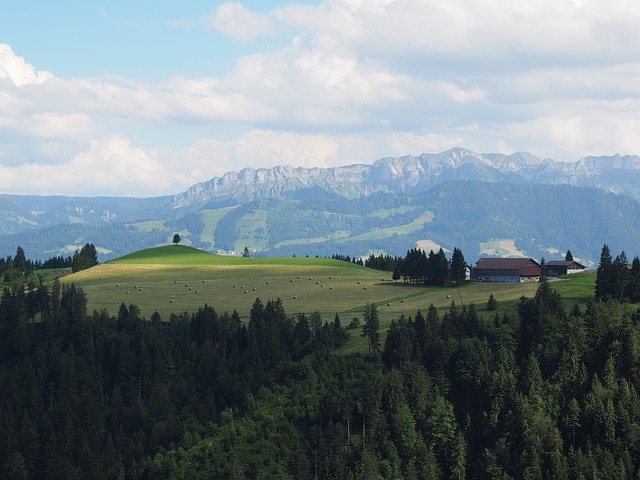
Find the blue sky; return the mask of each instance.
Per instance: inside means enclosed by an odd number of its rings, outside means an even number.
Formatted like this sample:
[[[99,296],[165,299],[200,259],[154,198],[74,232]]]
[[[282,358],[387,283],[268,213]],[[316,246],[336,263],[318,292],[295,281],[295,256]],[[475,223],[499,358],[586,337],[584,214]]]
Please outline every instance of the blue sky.
[[[0,193],[145,196],[171,194],[234,169],[270,167],[279,164],[326,167],[355,163],[370,163],[382,157],[442,151],[457,146],[483,152],[528,151],[540,157],[572,162],[586,155],[640,154],[640,5],[622,0],[535,0],[524,2],[445,0],[334,0],[310,2],[269,1],[219,2],[83,1],[37,2],[26,0],[5,5],[0,20]]]

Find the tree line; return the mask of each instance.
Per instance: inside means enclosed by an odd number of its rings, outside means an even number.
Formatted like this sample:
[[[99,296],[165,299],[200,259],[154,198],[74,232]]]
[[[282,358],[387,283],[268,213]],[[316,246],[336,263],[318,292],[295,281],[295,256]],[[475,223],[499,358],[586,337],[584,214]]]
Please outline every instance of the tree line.
[[[87,243],[74,253],[74,255],[65,257],[61,255],[55,256],[44,260],[31,260],[27,258],[24,249],[20,246],[17,247],[15,257],[10,255],[5,258],[0,258],[0,274],[5,274],[8,270],[14,274],[28,275],[31,271],[53,268],[72,268],[74,272],[82,270],[98,264],[96,247],[91,243]]]
[[[614,299],[620,301],[628,300],[634,303],[640,302],[640,260],[638,256],[634,257],[630,267],[624,250],[613,258],[608,245],[604,244],[601,252],[599,264],[596,274],[595,296],[596,300],[605,300]]]
[[[365,262],[365,266],[391,272],[393,280],[403,279],[404,283],[417,284],[422,284],[434,286],[442,286],[446,284],[460,284],[465,279],[467,266],[461,249],[455,246],[450,259],[447,259],[445,252],[441,247],[436,254],[432,249],[428,254],[424,250],[417,248],[410,249],[404,258],[380,254],[376,256],[371,254]]]

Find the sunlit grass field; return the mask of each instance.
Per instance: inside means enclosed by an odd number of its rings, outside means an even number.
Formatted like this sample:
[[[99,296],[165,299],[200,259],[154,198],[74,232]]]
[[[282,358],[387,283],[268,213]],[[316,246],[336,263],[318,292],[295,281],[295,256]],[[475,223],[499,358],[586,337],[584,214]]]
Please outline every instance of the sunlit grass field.
[[[383,336],[392,320],[403,314],[414,316],[417,310],[425,311],[432,304],[444,313],[454,301],[459,307],[474,304],[480,316],[488,319],[514,307],[520,297],[535,295],[537,283],[483,283],[469,282],[459,287],[430,287],[405,285],[391,280],[391,274],[336,260],[321,258],[249,258],[215,255],[188,246],[171,245],[146,249],[65,277],[61,281],[79,286],[87,293],[89,311],[105,309],[114,316],[121,304],[138,306],[143,316],[148,319],[155,310],[167,321],[171,313],[193,312],[206,303],[220,312],[236,310],[243,319],[248,318],[251,307],[258,296],[264,304],[270,299],[281,298],[288,314],[320,312],[325,320],[331,321],[337,312],[346,327],[354,316],[360,318],[366,303],[376,303],[381,316]],[[595,276],[592,272],[572,275],[552,284],[561,294],[568,308],[575,304],[583,306],[592,294]],[[352,338],[344,351],[362,351],[366,346],[358,330],[352,330]],[[486,303],[491,293],[498,302],[497,312],[486,312]]]

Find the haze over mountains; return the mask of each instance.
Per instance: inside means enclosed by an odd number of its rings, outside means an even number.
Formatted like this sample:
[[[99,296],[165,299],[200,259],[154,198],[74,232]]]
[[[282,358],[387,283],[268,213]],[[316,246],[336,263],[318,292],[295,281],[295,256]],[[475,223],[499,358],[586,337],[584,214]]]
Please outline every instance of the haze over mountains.
[[[477,153],[460,148],[441,153],[381,159],[370,165],[353,165],[331,168],[309,168],[278,166],[268,169],[242,169],[196,185],[177,195],[151,198],[0,196],[0,256],[12,255],[20,244],[32,260],[71,254],[77,246],[93,242],[102,254],[100,260],[116,257],[141,248],[169,242],[174,232],[180,232],[184,242],[211,251],[240,251],[246,246],[257,255],[367,255],[371,252],[403,255],[416,244],[427,249],[461,247],[468,261],[475,261],[480,255],[526,255],[545,259],[560,258],[567,249],[586,262],[596,262],[603,243],[608,243],[614,252],[624,250],[635,256],[640,236],[640,156],[587,157],[571,163],[543,160],[522,151],[511,155]]]

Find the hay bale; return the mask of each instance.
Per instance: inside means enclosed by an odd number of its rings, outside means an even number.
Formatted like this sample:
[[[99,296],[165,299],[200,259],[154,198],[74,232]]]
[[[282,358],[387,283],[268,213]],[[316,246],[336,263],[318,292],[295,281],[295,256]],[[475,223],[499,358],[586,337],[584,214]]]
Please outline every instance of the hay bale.
[[[137,284],[135,287],[135,289],[138,289],[139,288]]]
[[[191,291],[194,289],[191,287],[188,289]]]
[[[332,279],[332,276],[329,276],[329,279]]]
[[[258,289],[255,287],[251,290],[255,291]]]
[[[126,292],[126,294],[129,294],[130,293],[128,289]]]
[[[266,284],[270,284],[270,282],[268,281],[266,281]]]
[[[294,279],[291,279],[290,282],[293,283],[294,281]]]
[[[178,280],[174,281],[174,285],[175,284],[179,283],[176,281]]]
[[[448,300],[450,298],[452,297],[449,295],[447,295]]]
[[[313,278],[311,277],[309,277],[309,280],[313,280]]]
[[[171,298],[170,303],[174,303],[174,300],[172,299]]]
[[[324,284],[321,284],[321,287],[324,287]]]
[[[246,290],[243,292],[246,294],[248,294],[248,291]]]
[[[387,306],[391,306],[391,303],[387,303]]]
[[[363,290],[367,290],[367,289],[366,285],[364,288],[363,286]]]
[[[358,281],[357,284],[360,285],[361,283],[361,281]]]
[[[295,295],[294,294],[293,299],[296,299],[299,298]]]
[[[333,286],[331,286],[328,288],[332,290],[333,288]]]
[[[143,291],[143,288],[140,288],[139,291]]]
[[[237,284],[236,286],[234,283],[233,288],[237,288]]]
[[[204,280],[201,282],[206,283],[206,279],[202,279]]]
[[[119,283],[117,283],[116,286],[119,287]]]
[[[319,280],[318,282],[317,280],[316,284],[320,284]]]
[[[405,300],[403,299],[401,299],[401,301],[403,304]]]

